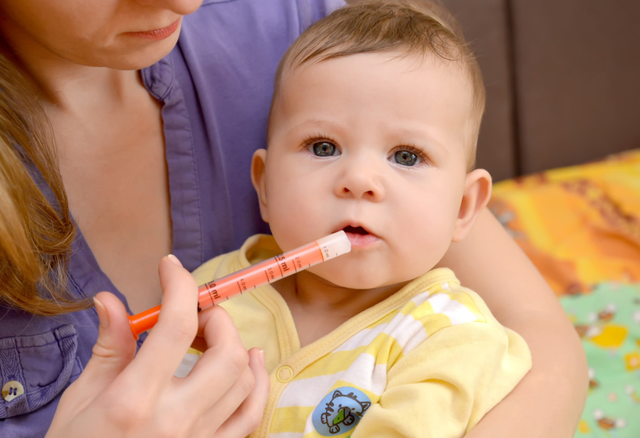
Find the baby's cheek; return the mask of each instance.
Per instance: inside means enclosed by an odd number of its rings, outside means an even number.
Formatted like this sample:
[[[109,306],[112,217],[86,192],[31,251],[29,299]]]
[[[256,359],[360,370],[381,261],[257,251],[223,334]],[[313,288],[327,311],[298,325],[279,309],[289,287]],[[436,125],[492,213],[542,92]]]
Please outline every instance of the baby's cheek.
[[[453,229],[450,223],[442,221],[436,221],[419,224],[420,232],[413,235],[404,237],[401,245],[403,248],[397,258],[398,264],[405,264],[404,268],[399,267],[408,279],[417,277],[432,269],[440,260],[444,255],[450,246]]]

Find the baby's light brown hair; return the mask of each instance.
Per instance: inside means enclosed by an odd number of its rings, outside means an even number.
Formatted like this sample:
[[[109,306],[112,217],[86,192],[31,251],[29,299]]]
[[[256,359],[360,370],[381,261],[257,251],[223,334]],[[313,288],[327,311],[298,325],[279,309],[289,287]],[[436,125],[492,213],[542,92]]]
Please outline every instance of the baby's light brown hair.
[[[402,56],[415,56],[421,58],[433,54],[447,62],[455,63],[463,68],[470,83],[473,94],[471,120],[468,144],[467,165],[469,170],[473,168],[478,135],[485,104],[485,90],[480,69],[474,56],[464,38],[457,22],[445,8],[438,4],[428,0],[367,0],[340,9],[310,26],[291,46],[281,60],[276,75],[273,102],[277,99],[281,80],[284,72],[311,62],[321,62],[325,60],[357,54],[379,52],[395,52]]]

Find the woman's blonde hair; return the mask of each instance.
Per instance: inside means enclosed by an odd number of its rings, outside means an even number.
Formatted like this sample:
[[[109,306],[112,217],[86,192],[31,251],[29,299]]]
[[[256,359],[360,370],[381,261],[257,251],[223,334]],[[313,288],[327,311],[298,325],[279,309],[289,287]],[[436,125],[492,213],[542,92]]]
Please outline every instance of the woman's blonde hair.
[[[74,234],[74,226],[70,216],[67,199],[52,143],[53,136],[44,111],[30,83],[10,60],[0,52],[0,302],[36,315],[49,316],[87,308],[88,302],[73,299],[67,291],[65,262],[69,255]],[[50,193],[49,199],[44,195],[45,190]]]

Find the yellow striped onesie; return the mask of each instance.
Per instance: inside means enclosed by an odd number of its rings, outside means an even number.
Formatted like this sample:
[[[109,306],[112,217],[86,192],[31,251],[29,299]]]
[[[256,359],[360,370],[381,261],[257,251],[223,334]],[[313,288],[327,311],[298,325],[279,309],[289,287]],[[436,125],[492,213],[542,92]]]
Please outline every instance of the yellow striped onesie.
[[[299,437],[462,437],[487,412],[510,392],[531,367],[530,353],[523,339],[498,323],[477,294],[463,287],[449,269],[442,268],[431,271],[410,283],[394,295],[357,315],[326,336],[301,349],[292,316],[283,298],[269,285],[245,293],[223,304],[235,322],[247,348],[258,347],[265,351],[267,367],[271,375],[271,389],[262,424],[250,437],[290,438]],[[239,250],[213,259],[196,270],[194,275],[200,284],[228,274],[280,253],[279,248],[271,236],[252,236]]]

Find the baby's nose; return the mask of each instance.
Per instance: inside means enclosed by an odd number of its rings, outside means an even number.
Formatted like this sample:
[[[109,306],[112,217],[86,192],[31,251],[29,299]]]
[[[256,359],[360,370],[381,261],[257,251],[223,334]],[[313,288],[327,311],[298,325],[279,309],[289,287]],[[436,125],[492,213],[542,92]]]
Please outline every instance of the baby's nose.
[[[384,187],[382,181],[382,177],[373,165],[362,163],[351,166],[346,170],[342,176],[336,183],[336,195],[340,197],[351,197],[357,199],[365,199],[374,202],[381,202],[384,198]]]

